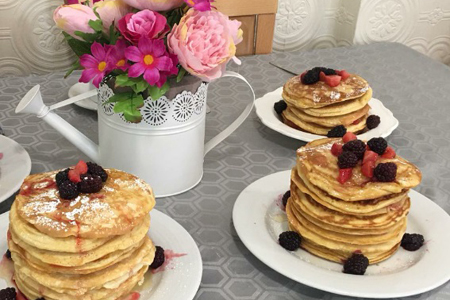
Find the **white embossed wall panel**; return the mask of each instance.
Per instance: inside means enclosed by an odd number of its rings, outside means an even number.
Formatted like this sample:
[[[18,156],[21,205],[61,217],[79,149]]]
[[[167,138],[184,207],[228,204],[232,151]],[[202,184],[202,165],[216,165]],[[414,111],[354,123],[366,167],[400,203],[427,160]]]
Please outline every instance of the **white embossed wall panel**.
[[[274,46],[274,51],[289,51],[357,44],[366,44],[383,41],[399,42],[409,46],[437,60],[450,65],[450,0],[279,0],[279,9],[275,31]]]

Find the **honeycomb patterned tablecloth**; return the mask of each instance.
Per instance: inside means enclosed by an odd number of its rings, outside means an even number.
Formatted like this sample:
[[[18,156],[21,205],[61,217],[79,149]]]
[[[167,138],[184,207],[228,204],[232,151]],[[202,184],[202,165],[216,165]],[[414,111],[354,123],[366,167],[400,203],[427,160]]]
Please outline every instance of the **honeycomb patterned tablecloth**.
[[[271,173],[290,169],[295,163],[295,150],[305,143],[281,135],[264,126],[253,111],[244,124],[233,134],[209,153],[205,158],[203,179],[199,185],[190,191],[180,195],[158,200],[156,208],[172,217],[188,230],[198,244],[204,263],[203,279],[195,300],[279,300],[312,299],[340,300],[349,298],[314,289],[291,280],[270,269],[251,254],[242,243],[235,232],[231,217],[233,204],[241,191],[252,182]],[[423,181],[417,189],[450,213],[450,101],[450,68],[430,59],[402,45],[381,43],[372,45],[291,53],[279,53],[263,56],[244,57],[242,66],[230,68],[246,77],[254,87],[258,97],[281,86],[291,75],[269,64],[271,62],[298,73],[313,66],[324,66],[348,70],[359,74],[369,81],[374,91],[374,96],[383,101],[401,123],[388,140],[398,153],[418,166],[423,173]],[[76,75],[63,80],[63,73],[54,73],[43,76],[0,78],[0,125],[7,136],[21,144],[30,154],[32,161],[32,174],[73,165],[79,159],[88,159],[80,151],[45,123],[30,115],[16,116],[14,110],[21,97],[36,84],[40,84],[45,102],[51,104],[66,99],[69,87],[78,81]],[[247,86],[233,79],[224,78],[210,86],[208,100],[211,111],[207,116],[207,140],[224,129],[244,108],[250,96]],[[72,105],[58,110],[59,115],[97,142],[97,113]],[[427,293],[405,299],[450,299],[450,282]],[[0,213],[9,210],[13,197],[0,204]]]

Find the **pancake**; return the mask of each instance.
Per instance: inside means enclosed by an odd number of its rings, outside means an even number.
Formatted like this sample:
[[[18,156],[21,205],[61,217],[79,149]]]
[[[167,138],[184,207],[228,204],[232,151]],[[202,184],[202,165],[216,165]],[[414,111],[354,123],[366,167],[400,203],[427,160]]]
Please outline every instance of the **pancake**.
[[[291,107],[289,109],[296,117],[304,122],[312,123],[326,127],[332,128],[336,126],[341,125],[348,127],[352,125],[355,122],[359,120],[364,116],[368,114],[370,107],[371,106],[367,105],[362,108],[358,110],[351,112],[347,114],[343,114],[338,116],[325,117],[321,117],[311,116],[303,112],[302,110]]]
[[[372,90],[370,87],[367,92],[362,96],[358,98],[337,103],[322,107],[318,108],[312,108],[302,109],[303,112],[311,116],[324,117],[338,116],[347,114],[356,111],[365,107],[372,98]]]
[[[336,142],[342,142],[340,138],[332,139],[320,139],[309,143],[297,151],[297,172],[313,185],[327,193],[331,196],[346,201],[357,201],[370,199],[374,199],[393,194],[397,194],[403,191],[417,186],[421,180],[421,173],[417,167],[398,156],[392,159],[379,158],[377,163],[391,162],[397,164],[397,173],[396,180],[392,182],[383,182],[371,181],[361,173],[361,166],[358,164],[353,170],[353,174],[350,180],[344,184],[340,184],[337,180],[339,173],[339,169],[337,163],[337,158],[331,152],[331,146]]]
[[[289,107],[282,112],[282,118],[288,120],[304,131],[320,135],[326,135],[333,127],[326,127],[313,123],[304,121],[298,118],[292,111]],[[360,118],[358,123],[347,126],[347,131],[350,132],[357,133],[365,129],[366,125],[366,120],[368,116],[367,114]]]
[[[21,218],[32,225],[39,231],[46,235],[53,237],[68,237],[72,236],[86,238],[105,238],[114,235],[120,235],[128,232],[143,220],[155,204],[153,193],[149,185],[135,176],[115,169],[107,169],[108,178],[100,192],[93,194],[82,194],[72,201],[61,200],[54,178],[58,171],[49,172],[27,176],[15,200],[17,212]]]
[[[329,87],[325,82],[319,81],[314,84],[308,85],[302,84],[300,76],[296,76],[287,81],[283,88],[282,98],[288,103],[296,107],[304,109],[307,108],[317,108],[361,97],[368,91],[369,85],[366,80],[355,74],[351,74],[347,79],[342,81],[337,87]]]

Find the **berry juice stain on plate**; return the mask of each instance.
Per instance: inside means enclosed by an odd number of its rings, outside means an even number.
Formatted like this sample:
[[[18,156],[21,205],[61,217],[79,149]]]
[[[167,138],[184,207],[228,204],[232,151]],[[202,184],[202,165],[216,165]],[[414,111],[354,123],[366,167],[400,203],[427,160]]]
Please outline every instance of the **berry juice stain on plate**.
[[[152,270],[153,275],[154,274],[165,271],[167,269],[172,269],[176,267],[174,266],[173,266],[172,262],[175,258],[182,257],[188,255],[185,253],[175,253],[173,250],[167,249],[165,251],[164,249],[164,254],[165,258],[164,262],[159,268]]]

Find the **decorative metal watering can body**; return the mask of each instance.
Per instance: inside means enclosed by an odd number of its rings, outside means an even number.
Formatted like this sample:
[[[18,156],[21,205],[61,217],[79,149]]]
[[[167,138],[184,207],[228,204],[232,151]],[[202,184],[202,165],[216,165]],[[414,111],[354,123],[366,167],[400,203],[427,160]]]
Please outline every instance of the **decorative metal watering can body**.
[[[239,74],[232,72],[226,72],[224,77],[235,77],[247,82],[253,94],[253,100],[233,123],[204,145],[207,90],[208,84],[199,82],[190,89],[172,90],[166,95],[155,101],[148,99],[141,109],[143,120],[136,124],[127,122],[122,116],[113,112],[112,104],[105,103],[114,93],[112,89],[105,84],[101,85],[98,90],[98,112],[99,142],[98,146],[56,114],[52,110],[86,98],[96,93],[92,91],[64,101],[50,107],[44,106],[39,90],[39,86],[32,88],[25,96],[16,108],[16,113],[34,113],[52,126],[63,135],[91,159],[107,168],[116,168],[139,176],[151,185],[157,197],[163,197],[178,194],[190,189],[200,182],[203,174],[203,161],[204,155],[238,128],[247,117],[252,109],[255,95],[249,83]]]

